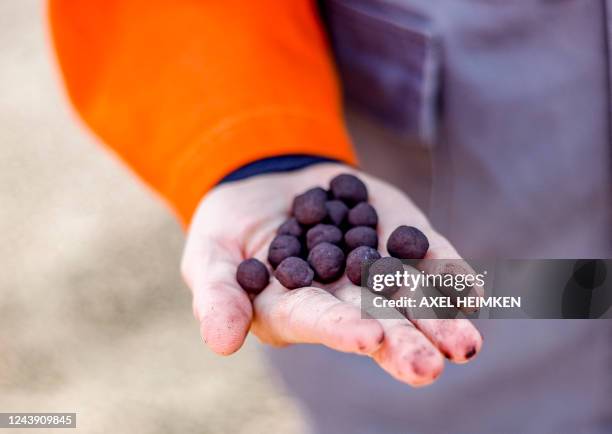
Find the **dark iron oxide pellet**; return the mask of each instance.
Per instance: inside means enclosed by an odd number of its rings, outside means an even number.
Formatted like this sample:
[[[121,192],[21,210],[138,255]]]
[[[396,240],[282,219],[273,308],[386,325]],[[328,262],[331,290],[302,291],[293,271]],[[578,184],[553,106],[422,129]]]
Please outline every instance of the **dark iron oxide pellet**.
[[[279,235],[274,238],[269,247],[268,254],[268,262],[275,268],[286,258],[293,256],[299,256],[302,249],[300,241],[296,237],[289,235]]]
[[[323,242],[324,243],[317,244],[310,252],[308,256],[308,262],[315,272],[315,279],[320,282],[324,283],[331,282],[338,279],[344,271],[345,265],[345,256],[342,250],[337,246],[331,243]]]
[[[368,269],[367,287],[374,293],[388,297],[392,295],[400,289],[400,286],[394,285],[384,285],[384,278],[382,283],[384,287],[381,291],[374,290],[374,275],[396,275],[397,272],[403,273],[404,270],[402,261],[393,257],[383,257],[374,262]]]
[[[327,192],[321,188],[317,187],[309,190],[302,194],[295,197],[292,206],[292,214],[300,224],[309,226],[316,224],[324,220],[327,215],[327,210],[326,206],[327,198]]]
[[[358,203],[367,201],[368,195],[367,189],[364,183],[354,175],[348,174],[340,174],[332,179],[330,183],[330,189],[335,199],[341,200],[350,206],[352,206]]]
[[[327,214],[327,221],[332,224],[339,227],[344,224],[349,210],[345,203],[339,200],[332,200],[326,202]]]
[[[391,234],[387,242],[387,250],[391,256],[402,259],[421,259],[425,257],[429,247],[429,242],[425,234],[418,229],[413,227],[402,225],[395,229]]]
[[[302,287],[310,286],[314,277],[314,272],[310,267],[308,263],[302,259],[297,257],[288,257],[281,262],[276,269],[274,275],[285,288],[290,289],[294,289]]]
[[[238,266],[236,274],[236,279],[240,286],[248,293],[256,295],[265,289],[269,282],[269,273],[267,267],[260,261],[254,258],[243,260]]]
[[[378,221],[378,216],[376,210],[369,203],[361,202],[351,209],[348,214],[348,221],[351,226],[368,226],[376,228]]]
[[[277,231],[277,235],[290,235],[299,238],[304,235],[305,231],[303,227],[299,223],[295,217],[291,217],[284,222],[284,223],[280,225]]]
[[[317,224],[317,225],[308,230],[306,234],[306,244],[308,249],[310,250],[318,244],[325,242],[337,245],[341,243],[343,239],[343,235],[341,230],[337,227],[332,225],[324,224]]]
[[[378,247],[378,236],[376,232],[373,228],[366,226],[357,226],[347,231],[344,236],[345,246],[346,244],[347,251],[351,251],[355,249],[360,246],[366,246],[371,247],[375,249]]]
[[[373,248],[366,246],[360,246],[350,252],[346,261],[346,272],[347,276],[352,283],[359,286],[362,286],[362,267],[364,264],[371,263],[381,258],[381,256],[378,251]]]

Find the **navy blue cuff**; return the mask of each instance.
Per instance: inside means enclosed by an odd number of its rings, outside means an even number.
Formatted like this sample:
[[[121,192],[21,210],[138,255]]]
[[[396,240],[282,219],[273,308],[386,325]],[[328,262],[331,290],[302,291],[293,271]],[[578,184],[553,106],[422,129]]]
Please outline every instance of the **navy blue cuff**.
[[[227,175],[218,184],[228,182],[237,181],[261,174],[284,172],[288,172],[300,169],[317,163],[334,162],[338,162],[336,160],[324,157],[308,155],[293,154],[265,158],[255,161],[243,166]]]

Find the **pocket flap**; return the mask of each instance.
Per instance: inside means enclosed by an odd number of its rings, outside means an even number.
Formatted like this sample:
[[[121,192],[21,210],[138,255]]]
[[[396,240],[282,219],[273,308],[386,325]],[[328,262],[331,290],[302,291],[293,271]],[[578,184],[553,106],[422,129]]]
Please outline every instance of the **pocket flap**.
[[[368,114],[396,132],[414,138],[429,147],[434,143],[436,134],[436,119],[438,114],[439,60],[439,50],[427,18],[404,7],[380,1],[355,0],[351,1],[332,0],[324,3],[324,13],[328,26],[338,68],[342,79],[345,98],[348,104]]]

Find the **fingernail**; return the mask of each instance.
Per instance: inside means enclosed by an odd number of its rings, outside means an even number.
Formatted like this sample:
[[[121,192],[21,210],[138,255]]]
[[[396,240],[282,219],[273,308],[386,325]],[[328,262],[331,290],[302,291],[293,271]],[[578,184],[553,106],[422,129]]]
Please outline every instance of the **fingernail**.
[[[467,351],[465,355],[465,359],[467,360],[473,357],[476,353],[476,347],[474,346],[469,350]]]

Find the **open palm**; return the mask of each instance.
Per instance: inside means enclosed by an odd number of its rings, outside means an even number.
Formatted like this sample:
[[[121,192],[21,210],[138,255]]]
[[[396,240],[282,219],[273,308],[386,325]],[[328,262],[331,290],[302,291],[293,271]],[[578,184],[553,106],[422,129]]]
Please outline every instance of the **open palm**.
[[[418,227],[426,234],[431,244],[426,258],[459,259],[459,255],[446,239],[434,231],[424,215],[402,192],[382,181],[339,164],[319,164],[302,170],[288,173],[263,175],[216,187],[201,202],[191,224],[182,262],[183,275],[193,294],[193,307],[204,340],[213,351],[226,355],[238,351],[250,329],[262,342],[277,346],[299,343],[321,344],[339,351],[356,353],[372,357],[382,368],[398,380],[416,386],[431,383],[442,372],[445,357],[456,363],[465,362],[480,350],[483,337],[468,320],[411,319],[363,319],[360,307],[361,289],[345,277],[331,284],[287,290],[273,276],[268,287],[251,301],[235,280],[236,267],[244,258],[255,257],[266,263],[267,251],[279,225],[287,218],[293,197],[314,186],[324,186],[338,173],[353,172],[365,182],[370,192],[370,203],[378,210],[380,250],[383,255],[387,253],[382,243],[396,227],[403,224]]]

